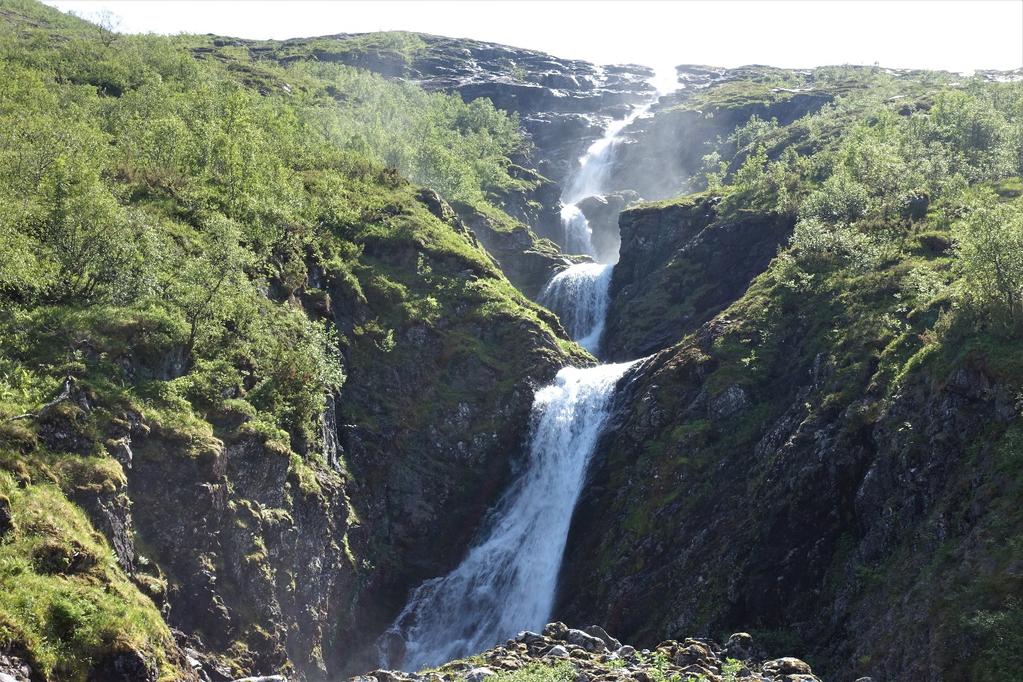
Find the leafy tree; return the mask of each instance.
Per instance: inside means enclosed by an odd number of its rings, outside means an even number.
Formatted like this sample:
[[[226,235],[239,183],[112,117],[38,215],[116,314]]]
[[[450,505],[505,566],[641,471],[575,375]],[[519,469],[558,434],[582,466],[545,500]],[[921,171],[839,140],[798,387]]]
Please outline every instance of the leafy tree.
[[[987,312],[997,327],[1018,334],[1023,331],[1023,212],[1017,204],[999,203],[992,192],[983,192],[968,216],[959,223],[954,230],[957,273],[961,279],[963,291],[968,303],[975,303]]]

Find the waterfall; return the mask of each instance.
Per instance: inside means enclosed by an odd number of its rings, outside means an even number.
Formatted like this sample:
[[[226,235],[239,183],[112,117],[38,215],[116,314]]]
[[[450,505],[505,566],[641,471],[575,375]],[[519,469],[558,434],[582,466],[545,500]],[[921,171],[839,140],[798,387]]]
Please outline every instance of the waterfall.
[[[522,474],[514,481],[488,513],[476,540],[460,564],[446,575],[427,580],[413,591],[405,607],[378,642],[383,665],[415,670],[474,653],[505,640],[524,628],[540,629],[550,617],[572,515],[584,483],[587,466],[609,414],[615,385],[633,363],[618,363],[582,369],[567,367],[557,373],[554,383],[536,391],[532,408],[529,456]],[[608,292],[613,264],[589,262],[574,265],[555,275],[541,293],[541,301],[558,314],[573,338],[596,355],[608,306]],[[610,123],[602,137],[589,147],[563,199],[562,219],[571,251],[594,256],[590,227],[576,202],[603,190],[620,132],[651,108],[664,90],[659,88],[656,95],[622,119]]]
[[[613,265],[597,263],[581,263],[569,267],[555,275],[546,285],[539,298],[539,302],[557,314],[569,335],[592,354],[597,355],[608,304],[608,292]]]
[[[592,232],[584,213],[574,204],[565,204],[561,210],[561,220],[565,234],[565,248],[568,253],[595,256],[592,240]]]
[[[590,196],[602,194],[614,159],[614,152],[623,130],[649,111],[662,95],[678,87],[677,78],[673,68],[669,71],[659,70],[652,82],[655,87],[655,94],[643,104],[635,107],[626,117],[610,122],[599,139],[592,143],[579,161],[579,166],[562,196],[561,220],[565,235],[566,252],[598,258],[592,239],[592,230],[577,203]],[[538,301],[557,314],[571,337],[594,355],[598,353],[609,301],[609,290],[613,266],[617,259],[617,253],[609,259],[605,262],[585,263],[573,265],[555,275],[546,285]]]
[[[539,629],[547,622],[554,600],[557,579],[573,510],[583,485],[587,465],[609,412],[615,385],[632,362],[584,368],[563,367],[553,383],[536,392],[532,408],[529,458],[524,474],[509,487],[487,517],[482,534],[460,565],[446,576],[431,579],[420,585],[383,639],[384,663],[415,670],[480,651],[507,639],[522,629]]]
[[[606,181],[614,159],[615,148],[623,131],[640,117],[646,115],[659,100],[661,96],[678,88],[677,75],[674,68],[658,70],[650,83],[656,88],[652,97],[642,104],[635,106],[629,114],[623,118],[610,121],[604,130],[602,136],[591,144],[579,161],[578,169],[569,182],[561,197],[562,205],[561,218],[566,236],[565,248],[568,252],[595,256],[590,237],[591,233],[585,217],[576,204],[586,197],[603,194],[606,190]]]

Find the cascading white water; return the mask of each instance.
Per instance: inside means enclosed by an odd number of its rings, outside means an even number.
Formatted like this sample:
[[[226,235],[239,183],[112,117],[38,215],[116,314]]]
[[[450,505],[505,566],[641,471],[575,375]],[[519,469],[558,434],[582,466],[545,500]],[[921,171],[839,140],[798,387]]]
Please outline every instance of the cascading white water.
[[[608,292],[613,265],[600,263],[581,263],[569,267],[555,275],[546,285],[539,298],[539,302],[557,314],[569,335],[592,354],[597,355],[608,305]]]
[[[592,240],[592,232],[584,213],[574,204],[565,204],[561,210],[561,220],[565,235],[565,248],[567,253],[595,256]]]
[[[581,369],[567,366],[558,373],[554,383],[539,390],[534,397],[529,461],[524,474],[513,483],[489,514],[480,541],[471,549],[458,567],[447,575],[427,581],[417,588],[385,637],[392,649],[383,663],[415,670],[482,650],[504,640],[523,629],[543,627],[550,614],[572,513],[583,485],[587,464],[609,413],[615,384],[632,363],[619,363]],[[399,654],[393,654],[393,643],[400,637]]]
[[[618,363],[582,369],[567,367],[559,372],[554,383],[537,391],[532,408],[529,456],[524,473],[504,492],[497,505],[488,513],[480,536],[459,565],[449,574],[426,581],[412,593],[407,604],[380,641],[382,663],[415,670],[483,650],[527,628],[539,629],[550,616],[573,511],[584,483],[587,466],[610,411],[615,385],[632,363]],[[613,262],[576,264],[555,275],[545,288],[540,299],[558,314],[573,338],[596,355],[604,325]],[[575,202],[602,191],[619,133],[655,103],[663,90],[658,87],[658,95],[606,129],[603,137],[589,147],[563,201],[562,215],[570,251],[595,256],[588,223]]]
[[[602,194],[613,162],[615,149],[623,130],[649,111],[662,95],[678,87],[675,70],[659,70],[652,83],[655,87],[655,93],[648,101],[636,107],[624,118],[611,121],[600,138],[591,144],[579,161],[579,167],[562,196],[561,220],[565,234],[565,248],[568,253],[588,255],[599,262],[573,265],[558,273],[548,282],[541,294],[539,301],[558,315],[570,336],[593,354],[597,354],[607,312],[612,269],[617,260],[617,254],[598,254],[592,242],[592,231],[584,214],[577,204],[584,198]]]

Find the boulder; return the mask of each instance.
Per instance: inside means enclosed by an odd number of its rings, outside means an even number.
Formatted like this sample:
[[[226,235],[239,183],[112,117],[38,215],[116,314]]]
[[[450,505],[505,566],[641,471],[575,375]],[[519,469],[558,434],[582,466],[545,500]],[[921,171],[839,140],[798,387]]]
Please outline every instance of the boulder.
[[[605,642],[599,637],[592,636],[581,630],[575,629],[568,629],[566,636],[567,643],[580,647],[589,652],[598,652],[603,651],[607,648]]]
[[[753,639],[750,634],[743,632],[731,634],[725,645],[725,653],[727,657],[739,660],[747,660],[752,657]]]
[[[553,622],[546,625],[543,631],[544,636],[560,640],[565,640],[569,629],[563,622]]]
[[[811,667],[805,662],[799,659],[791,657],[784,657],[764,662],[763,667],[763,673],[776,676],[785,675],[812,675]]]
[[[621,642],[608,634],[603,628],[598,625],[591,625],[585,628],[584,627],[584,632],[589,635],[601,639],[610,651],[616,651],[622,647]]]
[[[523,631],[517,634],[514,641],[523,643],[527,645],[543,642],[544,636],[531,631]]]
[[[698,663],[702,663],[716,659],[709,647],[702,643],[693,641],[682,648],[676,653],[674,660],[675,665],[682,667]]]
[[[568,651],[564,646],[560,645],[555,645],[544,655],[554,658],[569,658],[570,655]]]
[[[495,676],[496,674],[493,670],[487,667],[479,667],[471,669],[465,673],[465,678],[466,682],[482,682],[486,679]]]

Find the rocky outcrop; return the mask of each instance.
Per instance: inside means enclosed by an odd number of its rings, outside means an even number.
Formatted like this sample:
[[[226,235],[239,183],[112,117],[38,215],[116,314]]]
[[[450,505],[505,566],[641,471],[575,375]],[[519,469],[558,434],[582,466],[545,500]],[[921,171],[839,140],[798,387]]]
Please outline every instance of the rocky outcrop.
[[[554,274],[578,259],[563,254],[556,244],[549,240],[540,238],[522,223],[513,223],[485,213],[478,208],[467,204],[456,202],[454,208],[460,218],[471,230],[480,243],[495,260],[511,283],[532,300],[536,300],[544,287]]]
[[[576,160],[593,140],[599,137],[607,120],[624,116],[631,106],[644,100],[653,90],[647,81],[654,74],[649,68],[637,65],[598,66],[584,61],[564,59],[540,52],[480,41],[423,34],[410,34],[420,44],[407,55],[397,55],[387,48],[348,50],[345,42],[363,37],[359,34],[339,34],[315,39],[314,57],[321,61],[336,61],[376,72],[386,77],[411,80],[428,90],[458,93],[466,102],[485,96],[499,108],[518,113],[522,126],[535,148],[528,165],[557,182],[564,181]],[[274,47],[254,43],[249,46],[255,56],[271,54]],[[302,49],[307,39],[282,42],[283,47]],[[330,41],[336,41],[338,49],[330,49]]]
[[[508,674],[533,670],[541,674],[546,669],[556,669],[580,682],[609,682],[630,680],[643,681],[697,679],[713,682],[748,680],[752,682],[819,682],[808,663],[792,657],[763,660],[752,637],[746,633],[733,633],[724,646],[707,639],[662,640],[655,648],[638,650],[611,637],[602,627],[594,625],[583,629],[568,628],[563,622],[547,624],[542,633],[523,631],[503,645],[492,648],[471,659],[449,662],[430,672],[420,673],[380,670],[352,678],[350,682],[481,682],[489,678],[498,681]]]
[[[590,482],[576,511],[562,575],[560,616],[583,621],[599,620],[631,640],[650,645],[669,633],[692,632],[705,636],[741,625],[759,632],[774,656],[783,643],[799,655],[828,662],[827,679],[967,679],[978,654],[961,655],[982,626],[960,626],[979,609],[1001,614],[1012,608],[982,585],[1019,586],[1010,552],[983,543],[981,537],[1012,538],[1019,519],[994,500],[1016,486],[997,474],[1018,437],[1019,405],[1011,397],[1015,389],[995,372],[970,362],[907,377],[899,390],[886,399],[870,366],[820,351],[821,337],[840,323],[839,303],[810,299],[776,304],[761,287],[757,297],[709,321],[688,340],[637,366],[627,383],[621,409],[592,468]],[[754,320],[764,308],[781,317],[770,323],[772,338]]]
[[[615,262],[618,258],[620,246],[619,216],[627,207],[637,202],[640,197],[636,192],[628,190],[603,195],[587,197],[576,203],[585,217],[592,233],[591,240],[598,262]]]
[[[49,480],[61,482],[59,492],[88,512],[87,531],[62,543],[47,541],[32,549],[33,570],[47,576],[107,570],[175,631],[162,644],[184,680],[226,681],[245,675],[285,675],[290,679],[323,680],[374,666],[373,641],[398,613],[412,587],[451,568],[459,560],[483,515],[501,492],[522,452],[534,390],[567,364],[591,361],[569,344],[553,315],[518,294],[483,250],[472,231],[438,195],[389,175],[388,203],[366,208],[360,223],[348,226],[348,261],[321,259],[312,247],[295,255],[293,283],[271,280],[266,294],[335,329],[346,381],[327,398],[314,435],[296,439],[258,419],[252,406],[219,403],[198,413],[183,410],[182,401],[152,409],[96,388],[87,369],[66,380],[59,397],[36,412],[2,424],[0,464],[31,489]],[[164,673],[144,652],[113,642],[84,663],[97,680],[149,680]],[[149,372],[129,338],[115,353],[128,376]],[[0,536],[18,533],[19,519],[9,495],[0,495]],[[83,541],[100,542],[100,531],[114,551],[104,562]],[[556,256],[538,253],[537,278]],[[540,241],[514,222],[519,238]],[[398,216],[401,230],[385,222]]]
[[[764,270],[791,232],[795,220],[790,217],[735,211],[722,215],[719,198],[695,196],[667,203],[637,206],[622,213],[619,220],[621,239],[620,260],[613,272],[610,288],[611,301],[602,343],[605,357],[622,360],[645,356],[673,344],[744,294],[751,281]]]

